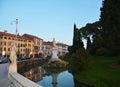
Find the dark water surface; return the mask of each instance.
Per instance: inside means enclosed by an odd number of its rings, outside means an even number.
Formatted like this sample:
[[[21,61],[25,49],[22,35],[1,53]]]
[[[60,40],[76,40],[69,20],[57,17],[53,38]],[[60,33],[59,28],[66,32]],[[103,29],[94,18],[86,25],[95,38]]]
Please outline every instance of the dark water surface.
[[[74,82],[72,74],[67,71],[64,71],[58,74],[54,73],[54,75],[50,74],[52,75],[43,77],[43,79],[42,80],[37,82],[39,84],[44,87],[74,87]],[[54,81],[51,79],[55,78],[52,76],[56,76],[57,77],[56,82],[52,82]]]
[[[35,82],[43,87],[89,87],[91,86],[86,86],[82,84],[81,84],[74,80],[74,76],[66,69],[61,69],[63,70],[57,69],[58,70],[54,69],[45,69],[40,66],[39,67],[27,69],[25,68],[20,71],[23,71],[19,74],[21,74],[27,78]]]

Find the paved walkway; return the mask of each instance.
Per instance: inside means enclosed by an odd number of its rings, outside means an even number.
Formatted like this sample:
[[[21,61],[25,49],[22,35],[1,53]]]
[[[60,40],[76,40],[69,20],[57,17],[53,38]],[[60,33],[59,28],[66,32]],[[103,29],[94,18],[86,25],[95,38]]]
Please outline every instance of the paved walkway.
[[[3,63],[5,64],[0,64],[0,87],[11,87],[11,85],[9,84],[11,84],[9,80],[8,79],[8,63]]]

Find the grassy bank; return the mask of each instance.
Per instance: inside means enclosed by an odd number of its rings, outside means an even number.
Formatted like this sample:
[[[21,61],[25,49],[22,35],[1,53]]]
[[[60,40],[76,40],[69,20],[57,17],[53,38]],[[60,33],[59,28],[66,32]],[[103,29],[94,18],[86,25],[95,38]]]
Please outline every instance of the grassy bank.
[[[105,57],[91,56],[89,66],[87,70],[81,72],[77,72],[75,75],[75,79],[76,79],[81,82],[83,83],[95,85],[93,86],[97,87],[120,87],[120,67],[115,65],[116,63],[117,65],[117,57]]]

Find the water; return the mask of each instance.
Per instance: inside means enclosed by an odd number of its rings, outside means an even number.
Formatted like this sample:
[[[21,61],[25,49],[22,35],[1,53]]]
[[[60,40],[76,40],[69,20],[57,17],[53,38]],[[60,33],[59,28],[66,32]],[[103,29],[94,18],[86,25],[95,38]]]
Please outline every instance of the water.
[[[64,71],[60,73],[57,75],[57,84],[52,84],[52,75],[48,76],[45,76],[43,79],[43,80],[37,82],[38,84],[44,87],[74,87],[74,82],[72,74],[67,71]]]
[[[45,69],[40,66],[36,68],[32,68],[28,70],[23,72],[24,73],[20,73],[22,74],[29,79],[44,87],[74,87],[74,83],[73,76],[72,74],[67,71],[69,70],[62,69],[64,70],[59,70],[49,69]]]
[[[25,76],[25,77],[35,82],[43,87],[91,87],[84,84],[78,83],[80,82],[75,81],[73,75],[69,72],[67,71],[69,70],[63,70],[65,69],[61,70],[56,69],[58,70],[52,69],[45,69],[40,66],[39,67],[27,69],[26,68],[24,72],[24,70],[20,70],[23,72],[19,73]]]

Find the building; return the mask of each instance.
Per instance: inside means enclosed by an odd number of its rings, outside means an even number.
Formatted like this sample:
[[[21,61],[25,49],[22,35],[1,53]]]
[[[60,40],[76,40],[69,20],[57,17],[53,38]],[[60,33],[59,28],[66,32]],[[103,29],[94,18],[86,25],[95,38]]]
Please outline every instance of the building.
[[[34,49],[33,48],[33,41],[24,37],[19,35],[20,34],[17,35],[9,33],[6,31],[2,32],[0,32],[0,56],[2,56],[9,57],[10,55],[10,48],[12,43],[16,43],[17,49],[17,53],[16,51],[17,57],[25,56],[29,56],[33,54],[30,53],[32,53]],[[28,50],[29,48],[29,52]]]
[[[52,54],[53,43],[54,39],[53,41],[43,42],[43,55],[46,56],[51,56]],[[60,57],[66,54],[67,52],[68,54],[68,45],[67,45],[63,43],[56,43],[56,47],[58,52],[58,56]]]
[[[43,56],[48,57],[49,57],[53,54],[52,53],[53,42],[47,41],[49,42],[43,42]]]
[[[28,34],[24,34],[23,37],[30,38],[28,39],[32,40],[34,45],[33,44],[34,50],[34,57],[40,57],[43,53],[43,49],[42,51],[43,45],[43,39],[40,38],[36,36]]]
[[[9,57],[10,55],[10,51],[11,45],[12,43],[16,43],[17,49],[17,53],[16,51],[17,57],[27,56],[32,57],[48,56],[51,56],[52,54],[52,50],[54,43],[52,43],[56,40],[45,42],[42,41],[44,40],[36,36],[28,34],[25,34],[21,36],[19,34],[17,35],[9,33],[6,31],[2,32],[0,32],[0,56],[2,56]],[[58,51],[58,55],[59,57],[65,55],[67,52],[68,54],[68,45],[61,43],[57,43],[55,44]]]
[[[66,54],[67,52],[68,54],[68,45],[67,45],[63,43],[56,43],[58,50],[58,56],[62,56]]]

